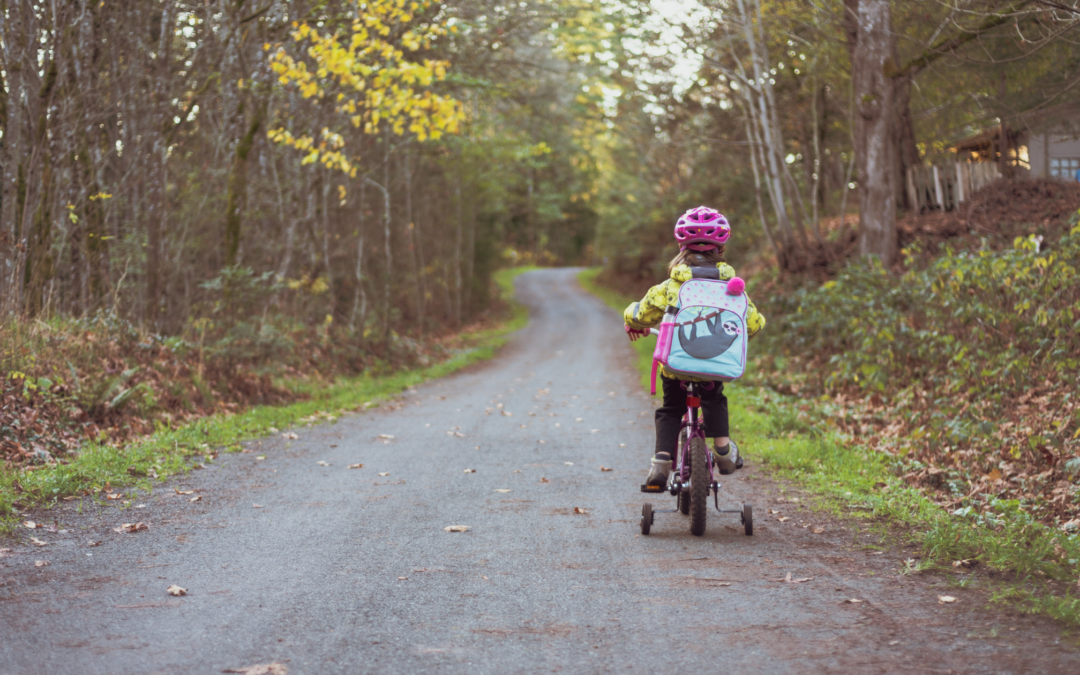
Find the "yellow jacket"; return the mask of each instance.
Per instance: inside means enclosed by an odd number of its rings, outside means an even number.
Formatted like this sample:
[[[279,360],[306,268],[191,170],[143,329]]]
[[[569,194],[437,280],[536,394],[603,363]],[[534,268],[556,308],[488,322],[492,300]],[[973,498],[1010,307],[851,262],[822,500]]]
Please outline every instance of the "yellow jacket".
[[[640,302],[635,302],[628,306],[623,314],[624,322],[632,328],[642,330],[658,325],[662,321],[666,307],[677,304],[679,290],[684,282],[692,278],[691,268],[684,264],[675,267],[667,280],[651,288]],[[765,318],[748,298],[747,330],[750,337],[756,335],[766,324]],[[735,276],[735,270],[726,263],[716,263],[720,280],[729,280]],[[662,375],[669,378],[692,380],[695,378],[675,375],[661,366]]]

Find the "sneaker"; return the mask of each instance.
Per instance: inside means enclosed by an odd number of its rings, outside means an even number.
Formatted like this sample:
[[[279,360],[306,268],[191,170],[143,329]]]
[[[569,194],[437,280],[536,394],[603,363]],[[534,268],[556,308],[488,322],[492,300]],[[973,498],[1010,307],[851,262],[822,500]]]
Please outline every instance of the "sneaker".
[[[734,441],[729,441],[728,445],[713,448],[714,465],[718,468],[721,475],[728,475],[732,473],[743,466],[743,460]]]
[[[669,454],[662,452],[657,454],[651,460],[651,467],[646,484],[652,486],[666,487],[671,470],[672,462]]]

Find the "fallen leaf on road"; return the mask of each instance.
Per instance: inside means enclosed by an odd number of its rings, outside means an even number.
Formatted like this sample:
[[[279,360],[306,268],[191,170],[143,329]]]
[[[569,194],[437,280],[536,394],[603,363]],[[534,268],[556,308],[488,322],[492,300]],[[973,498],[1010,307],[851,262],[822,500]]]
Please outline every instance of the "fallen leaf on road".
[[[938,600],[939,604],[949,604],[957,602],[957,598],[950,596],[945,595],[943,596],[938,596]]]
[[[499,493],[508,493],[512,491],[509,489],[496,489],[495,491]]]
[[[272,434],[275,434],[279,433],[279,429],[278,429],[274,427],[269,427],[268,431]]]
[[[575,418],[575,422],[579,422],[583,421],[583,418],[578,417],[580,418]]]
[[[888,643],[890,646],[894,646],[899,644],[899,640],[893,640]]]
[[[572,462],[567,462],[569,461],[565,462],[564,463],[564,464],[570,466],[574,465],[574,463]]]
[[[384,477],[390,475],[389,472],[379,472],[378,475]]]
[[[503,416],[512,417],[513,415],[514,414],[505,410],[502,410],[501,413]]]
[[[395,439],[395,436],[390,434],[380,434],[379,433],[378,438],[386,440],[391,440]]]
[[[282,438],[286,440],[298,440],[299,438],[297,434],[293,432],[289,432],[282,434]]]
[[[355,464],[350,464],[346,467],[349,469],[360,469],[364,467],[364,464],[360,463],[353,463]]]
[[[790,520],[790,518],[781,516],[776,519],[780,522],[785,522],[789,520]]]
[[[253,503],[252,507],[255,508],[264,508],[264,506],[262,505]]]
[[[863,600],[855,598],[851,598],[844,600],[837,604],[859,604],[864,602]]]
[[[872,551],[867,553],[869,554],[867,555],[882,555],[886,552],[882,551]]]
[[[173,584],[166,589],[168,594],[174,596],[182,596],[187,594],[187,589],[180,587],[177,585]]]
[[[978,564],[978,560],[968,559],[958,560],[953,562],[952,565],[955,568],[972,569]]]
[[[31,542],[35,545],[41,547],[47,546],[47,542],[44,541],[35,537],[31,537]]]
[[[102,542],[100,541],[88,541],[87,546],[89,547],[93,547],[100,546]]]
[[[621,443],[620,442],[619,447],[626,447],[626,444],[625,443]]]
[[[113,531],[119,533],[135,533],[135,532],[148,530],[148,526],[144,522],[139,522],[134,524],[126,523],[117,528],[113,528]]]
[[[31,529],[43,528],[45,526],[32,521],[25,521],[23,524],[24,528]]]
[[[590,433],[597,433],[601,430],[597,429],[592,429],[591,428]]]
[[[516,470],[512,473],[521,473],[521,471],[520,470]]]
[[[35,561],[35,567],[40,567],[49,566],[50,562],[49,561],[37,560],[39,561]]]
[[[462,472],[465,473],[476,473],[476,471],[475,469],[467,468]]]
[[[780,583],[801,583],[810,581],[814,579],[814,577],[797,578],[793,578],[791,573],[789,571],[783,580],[773,580]]]
[[[242,675],[287,675],[287,668],[284,664],[276,663],[260,664],[244,667],[224,670],[223,673],[238,673]]]
[[[540,481],[538,482],[543,483],[549,483],[550,481],[544,477],[541,477]]]
[[[537,442],[540,444],[545,444],[546,441],[544,440],[538,440]]]
[[[453,525],[444,528],[444,531],[449,532],[465,532],[469,530],[469,526],[459,525]]]
[[[318,464],[316,465],[325,466],[329,466],[330,464],[328,462],[320,460],[320,461],[315,462]]]
[[[175,493],[179,495],[188,495],[193,494],[193,490],[182,491],[178,489],[174,488]]]
[[[194,502],[199,501],[203,498],[202,497],[198,495],[196,496],[189,498],[189,502]]]
[[[406,580],[409,578],[407,577],[399,577],[396,579],[401,580]]]
[[[608,467],[602,466],[600,466],[600,471],[603,472],[609,472],[613,471],[613,469]]]
[[[811,531],[815,534],[819,534],[824,533],[825,529],[821,527],[817,527]]]
[[[106,495],[106,499],[111,500],[117,500],[122,499],[124,495],[121,493],[110,493]]]
[[[266,459],[266,457],[261,455],[254,458],[258,461],[261,461]]]
[[[577,514],[588,514],[588,510],[578,507],[574,507],[574,513]]]

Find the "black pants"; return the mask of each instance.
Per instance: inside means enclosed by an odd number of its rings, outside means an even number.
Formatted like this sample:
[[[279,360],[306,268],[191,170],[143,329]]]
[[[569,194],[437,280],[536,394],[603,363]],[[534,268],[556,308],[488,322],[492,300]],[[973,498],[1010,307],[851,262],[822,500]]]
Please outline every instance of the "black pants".
[[[682,388],[682,381],[661,376],[663,395],[663,405],[655,410],[656,442],[656,452],[668,452],[674,459],[683,415],[687,412],[687,391]],[[707,438],[726,437],[730,435],[728,418],[727,399],[723,392],[723,384],[719,382],[697,384],[701,401],[701,412]]]

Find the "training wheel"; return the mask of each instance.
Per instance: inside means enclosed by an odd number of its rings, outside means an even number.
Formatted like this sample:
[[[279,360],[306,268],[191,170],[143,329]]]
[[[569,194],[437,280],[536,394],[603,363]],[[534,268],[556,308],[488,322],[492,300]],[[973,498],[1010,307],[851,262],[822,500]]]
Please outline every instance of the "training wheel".
[[[744,527],[745,536],[752,536],[753,532],[752,511],[752,505],[748,503],[744,503],[741,515],[742,522]]]
[[[641,533],[644,535],[649,535],[654,516],[651,503],[645,503],[642,508],[641,529]]]

